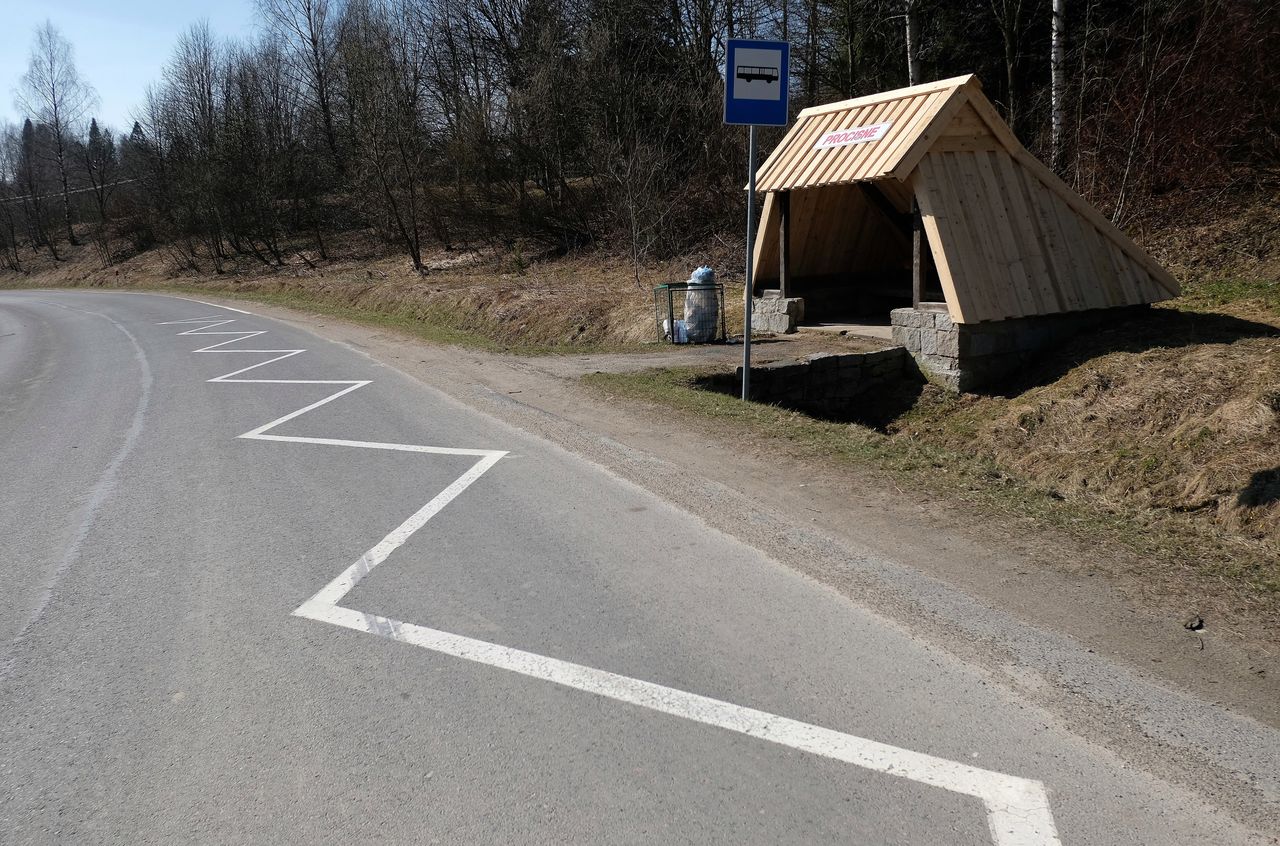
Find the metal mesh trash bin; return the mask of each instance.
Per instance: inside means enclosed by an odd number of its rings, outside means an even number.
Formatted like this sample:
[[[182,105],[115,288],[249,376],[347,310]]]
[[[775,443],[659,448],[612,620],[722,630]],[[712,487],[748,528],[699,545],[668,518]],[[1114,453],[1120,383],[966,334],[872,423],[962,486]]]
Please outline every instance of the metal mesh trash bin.
[[[723,285],[681,282],[655,286],[654,293],[655,323],[660,340],[673,343],[708,343],[725,340],[726,334]]]

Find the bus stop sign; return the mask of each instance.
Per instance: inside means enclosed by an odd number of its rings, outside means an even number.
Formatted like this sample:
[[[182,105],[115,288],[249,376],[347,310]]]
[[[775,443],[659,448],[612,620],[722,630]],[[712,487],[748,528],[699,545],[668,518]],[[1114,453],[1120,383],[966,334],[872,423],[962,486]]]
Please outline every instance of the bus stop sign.
[[[742,400],[750,401],[752,313],[755,293],[752,262],[754,246],[756,126],[784,126],[788,123],[789,47],[787,42],[731,39],[727,42],[726,62],[724,123],[748,126],[748,176],[744,294]]]
[[[789,51],[787,42],[730,39],[727,46],[724,123],[738,125],[783,126],[788,122],[788,75]]]

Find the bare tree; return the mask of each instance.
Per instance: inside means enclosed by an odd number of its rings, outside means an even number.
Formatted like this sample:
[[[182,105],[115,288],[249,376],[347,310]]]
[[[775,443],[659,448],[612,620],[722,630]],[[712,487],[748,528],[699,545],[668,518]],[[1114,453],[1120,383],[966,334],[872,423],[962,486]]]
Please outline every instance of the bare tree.
[[[353,132],[360,161],[356,178],[368,194],[378,199],[386,230],[403,245],[416,271],[424,271],[422,223],[434,216],[428,183],[430,132],[425,122],[428,44],[427,34],[406,8],[406,0],[373,0],[348,9],[344,25],[348,33],[343,44],[342,58],[349,91]]]
[[[69,242],[76,243],[72,222],[68,173],[68,149],[78,127],[97,98],[93,88],[79,77],[74,62],[72,47],[47,20],[36,32],[27,72],[22,79],[18,99],[18,107],[49,128],[52,138],[52,147],[62,194],[65,224]]]
[[[614,141],[615,148],[608,159],[608,181],[620,229],[627,241],[636,286],[642,290],[641,270],[644,262],[660,244],[669,224],[674,198],[669,186],[664,144],[667,139],[643,140],[641,134],[632,130]]]
[[[1023,12],[1023,0],[990,0],[991,9],[1000,33],[1004,57],[1006,96],[1005,109],[1008,122],[1016,131],[1021,117],[1019,95],[1018,61],[1024,33]]]
[[[312,104],[319,114],[326,142],[335,167],[341,174],[345,169],[345,160],[338,140],[333,100],[337,45],[328,0],[258,0],[260,12],[272,27],[285,38]]]
[[[46,226],[45,187],[48,181],[46,171],[47,162],[39,153],[42,137],[49,131],[45,126],[37,127],[27,118],[22,127],[17,154],[17,178],[24,216],[27,222],[29,238],[34,248],[47,246],[54,260],[59,260],[56,245]]]
[[[175,194],[187,235],[202,240],[216,272],[221,273],[226,259],[224,215],[219,199],[225,186],[218,177],[222,175],[213,165],[219,161],[219,105],[223,90],[221,48],[207,21],[199,21],[180,37],[173,57],[165,69],[168,97],[165,113],[174,142],[171,149],[173,163]],[[194,261],[195,250],[189,250]]]
[[[82,150],[84,169],[89,181],[97,215],[97,219],[94,229],[94,240],[104,266],[111,264],[111,251],[109,238],[107,205],[117,177],[117,162],[115,142],[110,130],[100,130],[96,120],[91,120],[87,141]]]
[[[20,255],[18,250],[19,238],[18,217],[21,211],[18,198],[19,186],[18,164],[21,139],[20,132],[16,126],[6,123],[0,127],[0,252],[4,257],[4,265],[15,271],[21,271]]]
[[[806,0],[804,70],[805,106],[814,106],[817,102],[819,71],[819,37],[820,25],[818,0]]]

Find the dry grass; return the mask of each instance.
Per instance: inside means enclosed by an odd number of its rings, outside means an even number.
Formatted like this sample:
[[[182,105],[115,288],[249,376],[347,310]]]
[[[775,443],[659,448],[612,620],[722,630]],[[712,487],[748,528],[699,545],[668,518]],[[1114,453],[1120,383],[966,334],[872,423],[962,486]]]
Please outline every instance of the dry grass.
[[[1152,202],[1140,242],[1148,252],[1182,281],[1189,300],[1193,305],[1269,302],[1272,311],[1280,311],[1280,217],[1280,190],[1275,184],[1280,175],[1272,175],[1272,187],[1257,189],[1241,194],[1229,190],[1206,196],[1166,198],[1164,205]]]
[[[1029,378],[1032,386],[1005,397],[935,397],[920,403],[892,427],[895,436],[914,438],[988,458],[1017,476],[1064,497],[1084,498],[1104,508],[1147,508],[1194,515],[1227,532],[1280,545],[1280,332],[1268,325],[1229,317],[1156,310],[1148,319],[1099,332],[1070,345]]]
[[[683,280],[697,263],[729,264],[724,245],[714,245],[707,254],[646,266],[637,282],[633,267],[623,259],[600,251],[560,258],[517,249],[440,253],[432,258],[424,275],[413,271],[407,261],[355,238],[335,247],[350,258],[326,262],[296,252],[291,264],[278,269],[247,261],[228,262],[221,274],[176,271],[170,257],[162,249],[145,252],[106,269],[101,267],[90,247],[67,248],[67,260],[56,264],[44,256],[30,258],[23,274],[0,273],[0,287],[69,286],[201,291],[302,307],[351,318],[387,324],[431,340],[519,353],[637,349],[655,341],[651,287],[662,282]],[[729,297],[729,319],[741,322],[740,298]]]
[[[1178,523],[1200,527],[1248,560],[1269,554],[1280,559],[1280,320],[1280,201],[1275,196],[1218,199],[1215,206],[1204,205],[1198,218],[1150,233],[1143,244],[1184,280],[1184,295],[1146,317],[1082,337],[1051,356],[1003,396],[950,397],[929,394],[891,428],[895,434],[981,457],[1035,486],[1110,511],[1139,509],[1154,516],[1177,515]],[[1260,579],[1280,591],[1280,572]]]

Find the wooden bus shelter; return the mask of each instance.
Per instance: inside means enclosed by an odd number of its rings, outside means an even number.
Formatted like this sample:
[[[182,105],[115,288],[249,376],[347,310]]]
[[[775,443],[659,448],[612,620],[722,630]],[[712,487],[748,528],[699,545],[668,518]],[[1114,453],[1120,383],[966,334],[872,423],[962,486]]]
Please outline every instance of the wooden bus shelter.
[[[1180,292],[1176,280],[1023,147],[983,93],[977,77],[970,75],[806,109],[758,171],[757,189],[766,194],[753,258],[757,297],[766,288],[784,297],[803,297],[808,318],[831,319],[907,306],[945,309],[957,325],[1141,304],[1172,298]]]

